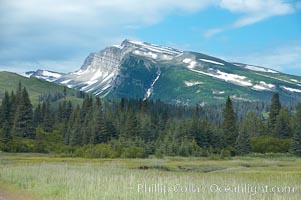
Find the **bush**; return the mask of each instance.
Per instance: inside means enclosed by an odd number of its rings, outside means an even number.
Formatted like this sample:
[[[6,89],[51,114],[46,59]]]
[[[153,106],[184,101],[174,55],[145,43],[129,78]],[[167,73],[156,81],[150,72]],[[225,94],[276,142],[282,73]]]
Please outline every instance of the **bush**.
[[[251,138],[250,142],[251,142],[252,151],[256,153],[287,153],[289,150],[290,145],[291,141],[290,139],[283,139],[271,137],[259,137],[257,138]]]
[[[227,149],[222,149],[220,155],[221,159],[224,159],[232,157],[231,156],[231,151]]]
[[[158,151],[155,152],[155,157],[159,159],[165,158],[164,157],[164,156],[162,152],[158,150]]]
[[[5,149],[7,149],[6,144],[2,142],[0,142],[0,152],[4,151],[8,151]]]
[[[83,147],[76,149],[75,153],[73,154],[78,157],[95,158],[113,158],[117,157],[117,153],[113,150],[111,146],[107,144],[98,144],[94,146],[90,145],[87,145]]]
[[[15,152],[13,153],[22,152],[34,152],[35,148],[35,141],[30,139],[16,139],[7,143],[7,151],[10,152]]]
[[[145,149],[141,147],[126,147],[128,148],[123,148],[122,151],[121,157],[124,158],[144,158],[146,154]]]

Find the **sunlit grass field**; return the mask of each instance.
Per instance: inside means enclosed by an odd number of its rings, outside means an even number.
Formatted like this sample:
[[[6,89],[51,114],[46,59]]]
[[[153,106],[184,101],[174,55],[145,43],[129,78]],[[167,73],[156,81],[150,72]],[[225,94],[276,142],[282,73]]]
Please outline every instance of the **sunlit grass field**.
[[[126,199],[130,200],[141,199],[151,200],[158,199],[171,199],[176,200],[189,199],[219,199],[224,200],[266,199],[297,200],[301,199],[300,189],[301,185],[301,159],[295,157],[275,156],[271,157],[260,156],[238,157],[227,160],[211,160],[207,158],[170,158],[158,159],[154,158],[142,159],[95,159],[65,158],[39,154],[6,154],[0,153],[0,193],[10,187],[10,192],[19,191],[32,194],[27,198],[46,199],[82,200],[99,199]]]

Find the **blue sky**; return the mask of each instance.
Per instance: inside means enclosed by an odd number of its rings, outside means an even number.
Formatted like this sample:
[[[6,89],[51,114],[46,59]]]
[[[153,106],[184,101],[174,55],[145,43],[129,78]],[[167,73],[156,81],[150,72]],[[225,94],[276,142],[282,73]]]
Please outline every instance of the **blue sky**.
[[[179,0],[112,0],[108,1],[98,0],[0,0],[0,70],[6,70],[18,72],[22,72],[39,68],[65,72],[69,72],[79,69],[88,54],[102,49],[113,44],[119,44],[126,38],[139,40],[174,47],[179,49],[196,51],[220,57],[226,60],[264,66],[290,74],[301,75],[301,0],[191,0],[187,1]]]

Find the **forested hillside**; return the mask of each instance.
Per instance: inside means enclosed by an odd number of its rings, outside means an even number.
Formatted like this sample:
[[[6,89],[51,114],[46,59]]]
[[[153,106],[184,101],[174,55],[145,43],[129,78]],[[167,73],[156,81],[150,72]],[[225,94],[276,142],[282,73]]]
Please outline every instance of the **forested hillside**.
[[[52,106],[49,98],[42,101],[33,109],[26,87],[20,84],[15,91],[5,91],[0,110],[0,134],[1,140],[0,147],[2,151],[13,152],[44,152],[59,153],[69,156],[98,157],[145,157],[150,155],[163,156],[212,156],[225,157],[237,155],[243,155],[254,152],[263,153],[275,152],[280,153],[290,153],[301,156],[301,104],[282,106],[277,92],[269,104],[262,102],[254,104],[233,103],[229,96],[224,105],[213,107],[202,107],[198,105],[193,107],[185,106],[169,105],[160,101],[125,99],[118,99],[104,100],[87,94],[82,104],[78,105],[65,99],[59,102],[57,106]]]

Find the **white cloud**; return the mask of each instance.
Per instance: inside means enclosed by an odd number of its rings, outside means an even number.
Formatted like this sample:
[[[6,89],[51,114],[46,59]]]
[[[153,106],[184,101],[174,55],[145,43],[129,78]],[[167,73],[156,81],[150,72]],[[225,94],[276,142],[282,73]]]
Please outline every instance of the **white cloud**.
[[[271,17],[276,16],[284,15],[292,13],[296,11],[294,4],[289,4],[282,0],[221,0],[219,3],[219,7],[228,10],[233,13],[241,15],[236,21],[229,25],[227,25],[222,28],[215,28],[207,30],[204,34],[205,37],[210,37],[226,30],[230,29],[237,28],[253,24],[262,21]],[[295,6],[298,7],[298,4]]]
[[[218,6],[231,12],[241,15],[239,19],[231,25],[233,28],[248,25],[276,15],[282,15],[294,12],[293,5],[280,0],[191,0],[187,1],[177,0],[88,0],[0,0],[0,64],[5,66],[17,60],[22,63],[38,62],[43,64],[50,60],[59,60],[63,61],[73,60],[74,57],[83,57],[87,55],[92,51],[96,51],[103,48],[108,45],[120,43],[124,38],[135,37],[133,31],[142,27],[158,23],[169,15],[181,13],[188,14],[193,13],[212,6]],[[206,37],[211,37],[230,27],[226,26],[222,28],[214,28],[209,30],[205,33]],[[300,7],[300,2],[294,5],[295,8]]]
[[[277,0],[263,0],[265,1],[259,0],[222,0],[220,4],[221,7],[226,9],[234,13],[244,14],[243,15],[243,16],[234,23],[234,27],[239,27],[244,26],[258,22],[273,16],[290,14],[290,13],[294,12],[294,8],[293,4],[289,4],[284,2],[285,1]]]
[[[88,55],[91,51],[96,51],[114,43],[119,43],[125,38],[133,38],[132,32],[133,28],[139,28],[149,25],[158,23],[167,16],[173,13],[193,13],[207,7],[213,2],[209,0],[190,0],[188,1],[176,0],[103,0],[23,0],[0,0],[0,64],[5,65],[17,60],[21,63],[25,63],[35,61],[42,63],[46,60],[69,60],[75,57],[84,56]]]
[[[212,28],[214,29],[210,29],[206,31],[205,30],[204,36],[208,38],[209,38],[223,31],[225,29],[219,28]]]
[[[295,41],[285,45],[273,48],[263,50],[255,53],[251,53],[247,55],[227,56],[219,56],[229,61],[238,62],[266,67],[277,70],[283,72],[289,73],[293,73],[294,71],[299,70],[298,73],[300,73],[301,65],[301,41]]]

